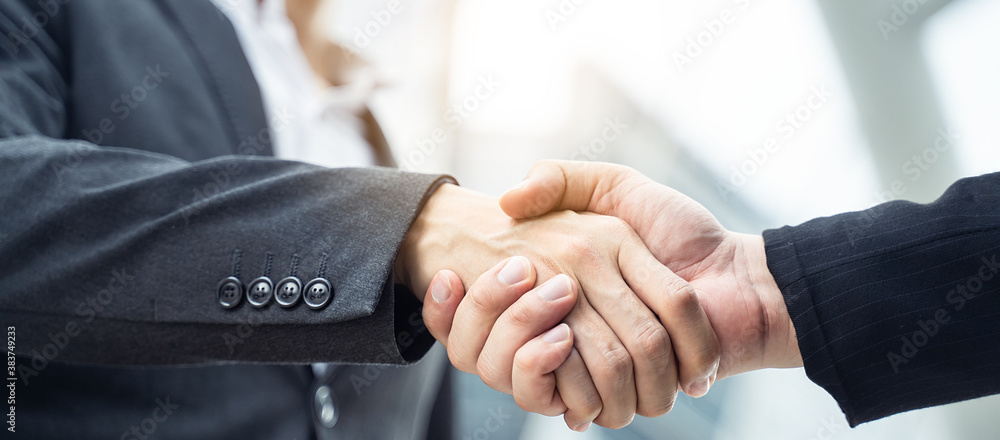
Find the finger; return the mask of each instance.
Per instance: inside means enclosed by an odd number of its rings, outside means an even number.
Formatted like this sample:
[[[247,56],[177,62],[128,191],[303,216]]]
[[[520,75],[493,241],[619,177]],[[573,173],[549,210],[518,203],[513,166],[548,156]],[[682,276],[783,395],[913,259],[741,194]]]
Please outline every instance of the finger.
[[[464,286],[459,276],[450,270],[443,270],[434,275],[424,299],[422,310],[422,314],[425,325],[433,336],[446,347],[448,346],[448,337],[451,330],[456,311],[465,294]]]
[[[587,295],[581,294],[578,299],[577,306],[570,312],[565,321],[574,332],[574,346],[581,356],[600,396],[603,408],[594,421],[598,425],[614,429],[628,425],[634,417],[637,403],[636,385],[631,355],[611,327],[589,302]],[[567,391],[560,387],[565,402]]]
[[[569,428],[580,432],[588,429],[601,412],[603,408],[602,399],[593,381],[590,373],[582,357],[577,349],[573,348],[565,362],[555,370],[556,387],[563,402],[567,409],[564,414],[564,420]]]
[[[567,275],[558,275],[523,296],[502,313],[489,334],[478,360],[477,372],[482,380],[490,387],[507,394],[512,394],[512,373],[515,354],[523,345],[559,322],[573,309],[577,299],[576,287]]]
[[[609,328],[617,336],[632,362],[636,401],[634,412],[647,417],[661,416],[671,410],[676,398],[677,383],[677,369],[671,343],[671,338],[661,322],[629,287],[617,272],[614,277],[602,277],[595,280],[580,281],[588,285],[588,291],[597,293],[588,295],[587,299]],[[594,378],[600,390],[602,382],[611,379],[598,377]],[[623,414],[617,414],[610,420],[622,420]],[[591,352],[581,350],[587,360]]]
[[[485,273],[468,289],[455,314],[448,342],[448,354],[453,365],[460,370],[469,373],[476,374],[478,360],[486,341],[499,317],[519,298],[533,287],[536,275],[533,267],[525,257],[516,256],[507,259]]]
[[[509,216],[516,219],[536,217],[555,210],[591,211],[614,216],[610,211],[629,188],[620,183],[639,174],[630,168],[616,164],[569,161],[543,160],[535,164],[529,171],[526,178],[517,186],[504,193],[500,199],[500,207]]]
[[[567,324],[559,324],[554,328],[524,344],[515,354],[512,375],[512,394],[517,404],[523,409],[527,411],[549,416],[564,414],[567,410],[556,384],[555,370],[569,358],[573,342],[572,333]]]
[[[708,392],[719,365],[721,349],[715,332],[692,286],[662,264],[640,244],[638,237],[633,237],[631,246],[622,245],[619,259],[624,277],[640,299],[656,313],[666,329],[679,365],[679,381],[685,392],[693,397],[700,397]]]

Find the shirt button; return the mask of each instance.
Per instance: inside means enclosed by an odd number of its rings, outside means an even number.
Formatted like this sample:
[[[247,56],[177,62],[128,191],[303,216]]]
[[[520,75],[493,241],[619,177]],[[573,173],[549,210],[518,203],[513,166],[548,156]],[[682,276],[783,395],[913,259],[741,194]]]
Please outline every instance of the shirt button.
[[[269,277],[259,277],[251,282],[247,291],[248,302],[254,307],[260,308],[268,304],[271,300],[273,289],[273,283]]]
[[[300,298],[302,290],[302,283],[297,277],[291,276],[283,279],[279,282],[275,291],[275,300],[280,306],[286,308],[294,306]]]
[[[335,426],[338,420],[339,416],[335,408],[334,397],[329,386],[323,385],[316,389],[314,406],[316,418],[325,428],[331,428]]]
[[[317,310],[322,308],[328,304],[332,296],[332,291],[330,283],[326,279],[320,278],[315,278],[304,288],[304,300],[307,306],[312,309]]]
[[[235,277],[228,277],[222,280],[221,280],[218,286],[218,296],[220,305],[224,308],[229,309],[235,308],[239,303],[243,295],[244,286],[241,280]]]

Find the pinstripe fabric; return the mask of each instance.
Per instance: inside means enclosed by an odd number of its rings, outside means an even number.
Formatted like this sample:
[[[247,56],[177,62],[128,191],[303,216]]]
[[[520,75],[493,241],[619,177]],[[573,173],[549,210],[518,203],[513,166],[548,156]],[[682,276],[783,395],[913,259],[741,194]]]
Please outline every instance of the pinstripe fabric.
[[[788,226],[763,232],[769,268],[782,292],[792,318],[808,376],[837,400],[852,426],[900,412],[1000,393],[1000,190],[1000,172],[958,181],[938,200],[929,204],[894,201],[863,211],[816,219],[798,226]]]

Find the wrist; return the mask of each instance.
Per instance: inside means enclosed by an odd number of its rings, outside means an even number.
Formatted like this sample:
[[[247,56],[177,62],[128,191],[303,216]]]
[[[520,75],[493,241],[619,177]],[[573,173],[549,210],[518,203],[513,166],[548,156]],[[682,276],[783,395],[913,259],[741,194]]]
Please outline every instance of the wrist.
[[[453,269],[467,286],[481,273],[487,271],[490,266],[480,267],[486,264],[495,264],[501,256],[491,260],[486,248],[474,245],[488,245],[490,241],[490,231],[496,231],[509,226],[511,220],[499,210],[496,199],[450,184],[441,184],[429,198],[406,234],[398,252],[395,265],[396,281],[409,287],[418,299],[422,300],[433,277],[439,270]]]
[[[443,183],[430,194],[405,235],[398,251],[395,263],[395,282],[409,287],[416,297],[422,301],[428,287],[421,281],[421,256],[426,257],[426,251],[422,250],[432,234],[435,224],[440,221],[442,199],[447,199],[452,188],[456,188],[454,184]]]
[[[759,235],[744,235],[742,240],[747,263],[748,279],[752,289],[756,292],[760,299],[763,307],[765,320],[764,350],[761,368],[782,368],[799,367],[803,365],[794,327],[782,294],[773,277],[767,265],[766,255],[763,238]]]
[[[423,284],[418,281],[420,255],[419,246],[429,233],[431,226],[434,222],[439,210],[437,206],[440,202],[442,192],[446,192],[450,184],[443,184],[430,195],[411,225],[399,247],[395,263],[395,282],[406,286],[411,289],[415,296],[422,301],[427,289],[419,287]]]

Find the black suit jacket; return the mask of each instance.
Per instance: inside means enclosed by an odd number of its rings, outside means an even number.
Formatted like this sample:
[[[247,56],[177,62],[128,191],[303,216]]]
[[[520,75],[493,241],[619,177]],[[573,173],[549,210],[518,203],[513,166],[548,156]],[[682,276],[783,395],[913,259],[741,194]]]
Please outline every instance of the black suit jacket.
[[[440,363],[409,369],[379,368],[376,381],[367,370],[337,367],[325,377],[314,377],[307,362],[406,364],[419,359],[433,344],[411,293],[392,283],[394,259],[401,241],[428,194],[448,178],[381,169],[328,169],[271,158],[270,133],[258,89],[229,21],[206,0],[4,0],[0,8],[0,152],[0,321],[14,336],[18,355],[18,428],[33,437],[84,438],[105,435],[117,438],[145,419],[168,397],[181,407],[155,430],[160,438],[303,438],[330,433],[313,427],[313,390],[324,384],[335,384],[343,434],[396,437],[425,430],[442,372]],[[304,306],[251,308],[245,299],[232,310],[219,305],[220,280],[235,276],[245,284],[260,276],[328,280],[334,298],[318,311]],[[371,423],[374,408],[378,408],[395,423]],[[161,365],[192,365],[188,368],[154,368]]]
[[[794,324],[807,375],[836,398],[852,426],[899,412],[1000,393],[1000,172],[958,181],[937,201],[925,205],[895,200],[868,210],[812,220],[802,225],[764,232],[768,265],[784,296]]]

